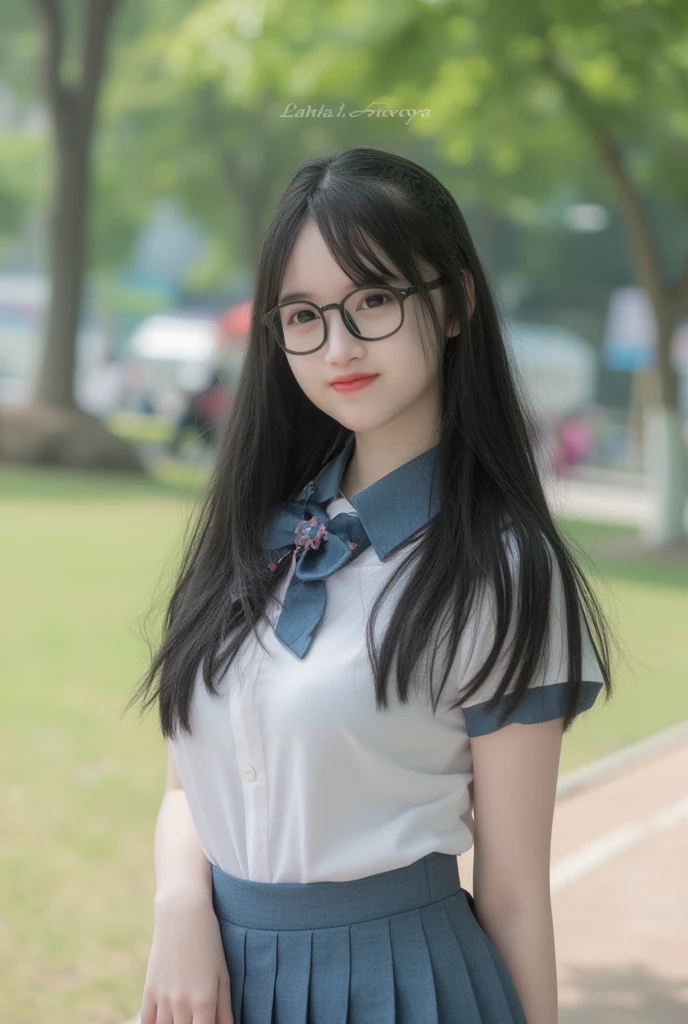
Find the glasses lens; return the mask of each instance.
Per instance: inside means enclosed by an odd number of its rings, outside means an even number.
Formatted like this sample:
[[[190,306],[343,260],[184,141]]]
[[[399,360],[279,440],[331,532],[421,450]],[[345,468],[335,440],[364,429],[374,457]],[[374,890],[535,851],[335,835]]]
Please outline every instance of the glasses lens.
[[[317,348],[323,342],[325,325],[321,314],[317,307],[306,301],[296,301],[279,306],[273,317],[273,323],[280,342],[289,350],[293,352],[307,352]]]
[[[369,286],[359,289],[350,295],[346,301],[344,309],[351,331],[361,338],[371,340],[384,337],[394,332],[400,327],[402,320],[402,310],[401,305],[394,293],[382,287]]]

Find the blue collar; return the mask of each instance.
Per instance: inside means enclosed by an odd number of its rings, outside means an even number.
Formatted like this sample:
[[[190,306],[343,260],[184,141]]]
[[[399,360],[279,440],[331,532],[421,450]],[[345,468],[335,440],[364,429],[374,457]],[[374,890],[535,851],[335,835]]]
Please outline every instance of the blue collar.
[[[355,509],[379,559],[383,560],[398,546],[438,514],[440,503],[439,445],[436,445],[383,477],[348,500]],[[341,481],[354,449],[355,436],[351,435],[344,447],[299,494],[298,500],[310,498],[324,506],[338,495]]]

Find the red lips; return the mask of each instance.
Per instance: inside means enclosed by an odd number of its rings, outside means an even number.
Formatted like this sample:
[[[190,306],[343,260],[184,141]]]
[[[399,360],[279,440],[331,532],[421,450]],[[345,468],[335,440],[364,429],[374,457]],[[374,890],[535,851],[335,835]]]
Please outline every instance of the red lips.
[[[376,379],[378,375],[351,375],[347,378],[341,378],[332,382],[331,386],[339,392],[344,393],[355,391],[365,387]]]
[[[331,384],[346,383],[361,379],[368,379],[378,375],[374,374],[363,374],[356,373],[348,375],[341,376],[330,382]]]

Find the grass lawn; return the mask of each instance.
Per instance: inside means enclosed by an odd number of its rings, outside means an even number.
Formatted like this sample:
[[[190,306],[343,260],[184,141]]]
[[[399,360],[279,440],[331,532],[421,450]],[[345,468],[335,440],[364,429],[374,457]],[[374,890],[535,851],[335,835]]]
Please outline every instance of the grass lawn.
[[[3,576],[1,629],[4,672],[0,696],[0,767],[4,784],[0,792],[0,1020],[5,1024],[119,1024],[138,1011],[151,939],[153,883],[152,846],[154,824],[164,784],[165,751],[154,717],[122,716],[122,708],[145,667],[148,653],[139,631],[159,581],[169,577],[178,553],[181,533],[204,471],[168,462],[153,482],[25,470],[0,471]],[[688,651],[683,637],[688,616],[688,568],[599,558],[595,561],[602,575],[600,593],[626,643],[627,661],[619,665],[616,699],[579,719],[565,741],[561,770],[566,770],[688,717]],[[625,531],[590,523],[567,523],[565,528],[591,548]]]

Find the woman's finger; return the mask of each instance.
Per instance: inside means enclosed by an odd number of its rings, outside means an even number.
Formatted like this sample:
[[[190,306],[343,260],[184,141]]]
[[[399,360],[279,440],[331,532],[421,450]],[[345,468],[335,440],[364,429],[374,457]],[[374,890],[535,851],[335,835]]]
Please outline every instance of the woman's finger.
[[[216,1015],[215,1020],[212,1024],[234,1024],[234,1020],[231,1007],[231,990],[229,972],[221,972],[218,984],[218,994]]]

